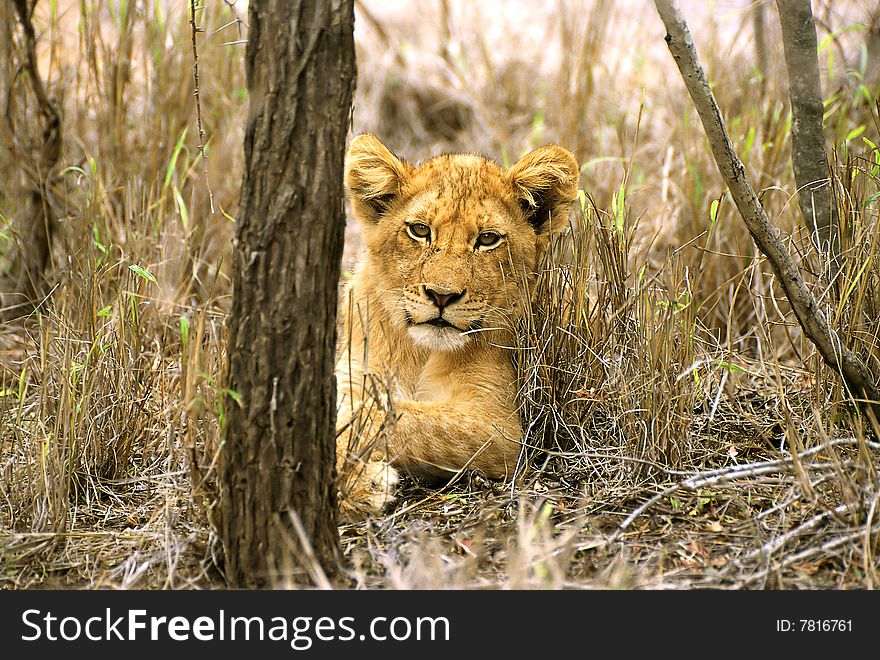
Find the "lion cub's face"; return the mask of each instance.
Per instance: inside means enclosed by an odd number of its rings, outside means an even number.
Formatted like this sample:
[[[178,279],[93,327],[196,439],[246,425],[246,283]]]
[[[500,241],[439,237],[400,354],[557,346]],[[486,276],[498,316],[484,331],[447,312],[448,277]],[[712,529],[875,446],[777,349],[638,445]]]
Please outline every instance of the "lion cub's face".
[[[565,228],[578,186],[578,166],[573,156],[561,147],[549,146],[531,152],[507,172],[485,158],[469,155],[439,156],[415,168],[395,156],[372,135],[360,135],[351,142],[346,161],[346,184],[351,194],[355,214],[362,223],[369,261],[368,284],[393,321],[406,329],[416,343],[430,349],[449,351],[463,347],[479,333],[508,329],[518,313],[519,304],[532,277],[539,252],[546,245],[550,234]]]

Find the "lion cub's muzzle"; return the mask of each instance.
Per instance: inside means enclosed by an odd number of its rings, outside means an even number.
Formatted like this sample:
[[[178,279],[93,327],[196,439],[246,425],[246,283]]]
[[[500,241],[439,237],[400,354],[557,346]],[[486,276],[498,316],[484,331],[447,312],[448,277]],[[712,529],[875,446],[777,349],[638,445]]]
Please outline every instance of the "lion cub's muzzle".
[[[426,284],[410,288],[408,293],[405,297],[407,302],[405,313],[410,335],[418,344],[436,350],[453,350],[464,346],[469,340],[469,333],[482,327],[482,306],[471,300],[466,289],[432,284]]]
[[[436,305],[440,311],[441,317],[444,308],[462,299],[466,292],[465,290],[455,291],[442,290],[438,288],[433,288],[423,287],[424,295]]]
[[[471,329],[471,322],[470,315],[472,306],[467,304],[467,290],[463,288],[455,288],[432,284],[418,286],[418,304],[412,315],[414,323],[419,323],[441,328],[446,328],[464,331]]]

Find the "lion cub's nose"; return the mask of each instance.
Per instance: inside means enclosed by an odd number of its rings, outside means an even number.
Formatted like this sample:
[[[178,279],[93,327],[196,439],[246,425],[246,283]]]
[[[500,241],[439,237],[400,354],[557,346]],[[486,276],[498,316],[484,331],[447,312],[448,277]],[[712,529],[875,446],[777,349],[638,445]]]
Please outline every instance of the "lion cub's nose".
[[[463,291],[458,292],[442,293],[425,287],[425,294],[435,303],[440,310],[461,299],[465,292]]]

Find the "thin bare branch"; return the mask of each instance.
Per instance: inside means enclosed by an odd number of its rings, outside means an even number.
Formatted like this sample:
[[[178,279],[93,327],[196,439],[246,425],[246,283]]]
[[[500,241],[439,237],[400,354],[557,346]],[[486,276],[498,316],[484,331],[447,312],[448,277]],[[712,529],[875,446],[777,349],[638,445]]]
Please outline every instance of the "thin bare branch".
[[[196,0],[190,0],[190,16],[189,20],[191,27],[192,39],[193,61],[194,92],[197,120],[197,124],[199,135],[199,142],[198,146],[203,162],[203,167],[210,205],[211,214],[215,214],[214,199],[210,184],[207,160],[207,156],[205,150],[205,133],[203,128],[200,98],[199,65],[197,43],[197,33],[202,31],[196,24]]]

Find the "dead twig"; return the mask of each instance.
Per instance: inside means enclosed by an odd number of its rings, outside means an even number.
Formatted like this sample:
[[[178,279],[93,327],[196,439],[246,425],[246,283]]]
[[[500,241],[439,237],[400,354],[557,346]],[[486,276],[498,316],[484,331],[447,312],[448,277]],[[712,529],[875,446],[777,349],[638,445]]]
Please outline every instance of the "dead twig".
[[[211,214],[215,213],[213,194],[210,184],[208,168],[207,157],[205,150],[205,133],[203,128],[200,97],[199,64],[197,42],[197,33],[204,31],[197,27],[195,18],[196,12],[196,0],[190,0],[190,16],[189,20],[191,27],[192,39],[193,61],[194,92],[199,138],[198,148],[202,159],[205,178],[209,199]]]
[[[703,488],[715,486],[742,478],[759,476],[787,470],[797,461],[802,461],[833,447],[842,446],[858,446],[862,443],[857,438],[839,438],[801,452],[774,460],[743,464],[701,472],[668,487],[650,498],[627,516],[610,539],[615,540],[631,525],[633,521],[658,502],[680,490],[693,492]],[[865,442],[866,446],[874,451],[880,451],[880,443]]]

